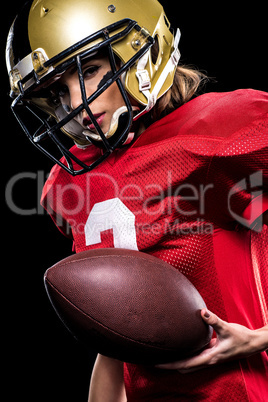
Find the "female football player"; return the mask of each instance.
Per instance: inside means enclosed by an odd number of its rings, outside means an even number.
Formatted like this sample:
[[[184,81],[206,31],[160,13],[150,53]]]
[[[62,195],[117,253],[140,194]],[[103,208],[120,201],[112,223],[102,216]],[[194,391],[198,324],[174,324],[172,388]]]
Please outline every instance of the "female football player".
[[[201,354],[185,360],[156,367],[138,366],[98,355],[92,376],[89,401],[175,401],[198,400],[267,401],[268,347],[268,272],[267,268],[268,180],[268,94],[259,91],[241,90],[228,93],[215,93],[196,96],[198,87],[204,78],[199,72],[179,65],[180,54],[178,48],[180,32],[173,33],[162,7],[156,0],[77,1],[65,0],[34,0],[27,4],[12,25],[7,42],[7,62],[11,85],[12,109],[31,142],[56,163],[43,190],[42,202],[61,231],[73,240],[76,252],[96,248],[118,247],[143,251],[170,263],[188,277],[202,295],[208,307],[201,311],[202,319],[213,327],[214,335],[210,344]]]

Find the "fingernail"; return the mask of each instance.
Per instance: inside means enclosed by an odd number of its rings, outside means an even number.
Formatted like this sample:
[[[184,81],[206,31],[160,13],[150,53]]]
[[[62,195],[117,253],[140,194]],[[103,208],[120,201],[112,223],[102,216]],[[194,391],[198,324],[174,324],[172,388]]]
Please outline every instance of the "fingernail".
[[[210,318],[211,315],[207,309],[204,315],[205,318]]]

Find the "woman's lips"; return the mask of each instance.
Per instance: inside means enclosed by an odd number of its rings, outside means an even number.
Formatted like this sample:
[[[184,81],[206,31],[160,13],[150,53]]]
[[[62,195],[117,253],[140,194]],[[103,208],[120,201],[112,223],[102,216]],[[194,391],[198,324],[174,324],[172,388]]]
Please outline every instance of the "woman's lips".
[[[91,131],[96,129],[90,118],[87,115],[87,117],[83,119],[83,125],[89,129]],[[105,116],[105,113],[101,113],[93,115],[97,122],[99,126],[100,126]]]

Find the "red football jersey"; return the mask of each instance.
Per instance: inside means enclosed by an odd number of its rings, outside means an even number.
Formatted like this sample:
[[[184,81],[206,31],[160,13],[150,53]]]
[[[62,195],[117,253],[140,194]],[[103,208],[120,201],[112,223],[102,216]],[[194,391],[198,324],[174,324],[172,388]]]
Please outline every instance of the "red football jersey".
[[[261,215],[268,207],[268,94],[251,90],[241,90],[229,93],[213,93],[199,96],[152,125],[127,149],[118,150],[92,172],[74,178],[57,166],[53,168],[43,192],[42,202],[62,232],[73,238],[76,252],[92,248],[115,247],[139,250],[154,255],[179,269],[196,287],[204,299],[209,309],[226,321],[238,323],[253,329],[259,328],[268,323],[268,249],[267,226],[262,228]],[[268,401],[268,360],[265,352],[245,359],[226,363],[193,373],[185,374],[129,364],[125,364],[125,379],[128,401],[152,400],[167,401],[205,400],[210,401],[228,400],[237,401]],[[101,151],[92,146],[85,150],[74,147],[72,151],[81,159],[87,162],[94,159]]]

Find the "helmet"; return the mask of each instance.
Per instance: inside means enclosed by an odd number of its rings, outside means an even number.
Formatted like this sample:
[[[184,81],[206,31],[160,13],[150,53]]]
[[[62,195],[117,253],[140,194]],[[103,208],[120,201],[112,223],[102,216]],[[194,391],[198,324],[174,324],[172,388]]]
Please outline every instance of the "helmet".
[[[6,59],[10,81],[13,112],[32,143],[55,162],[74,175],[90,171],[106,158],[117,148],[124,146],[128,139],[133,123],[150,110],[156,102],[172,85],[176,67],[180,57],[178,46],[180,33],[178,29],[175,39],[169,22],[160,3],[156,0],[34,0],[27,2],[12,24],[7,40]],[[108,133],[103,133],[91,111],[90,104],[114,82],[117,83],[125,103],[114,115]],[[77,68],[81,91],[81,105],[73,110],[68,110],[48,89],[71,65]],[[81,70],[81,63],[84,59],[104,51],[109,55],[112,72],[88,99],[86,95],[85,85]],[[87,147],[93,144],[102,148],[102,156],[92,163],[87,164],[78,159],[70,149],[70,138],[79,147]],[[84,109],[95,127],[95,134],[81,126],[75,118]],[[139,110],[131,105],[128,94],[140,104]]]

